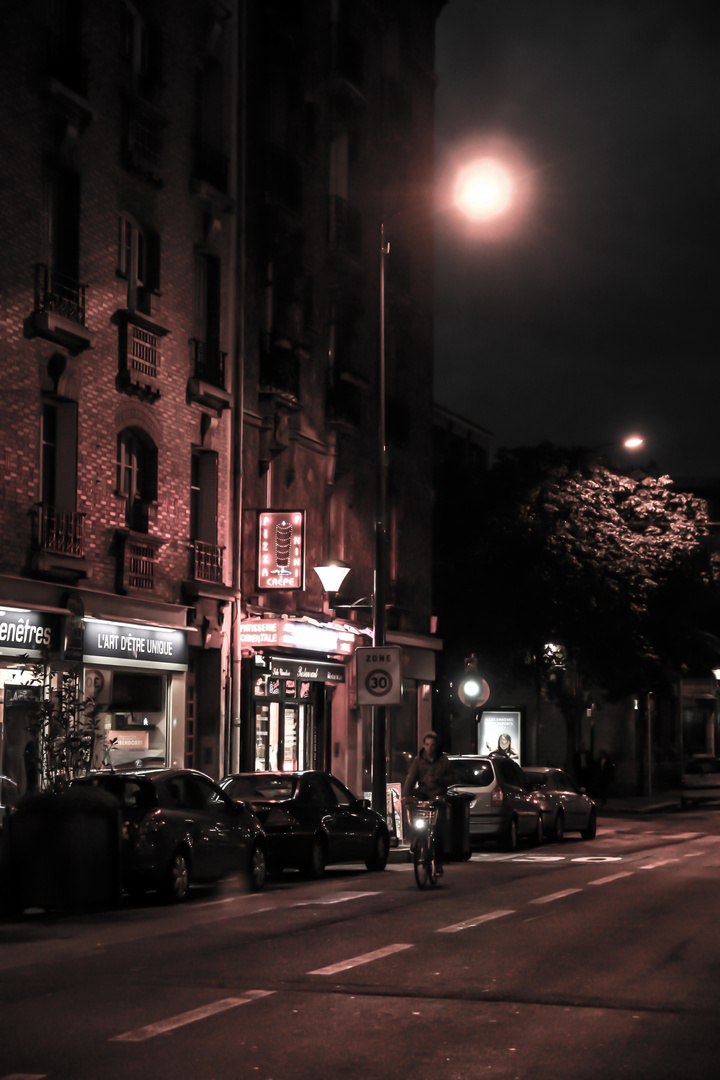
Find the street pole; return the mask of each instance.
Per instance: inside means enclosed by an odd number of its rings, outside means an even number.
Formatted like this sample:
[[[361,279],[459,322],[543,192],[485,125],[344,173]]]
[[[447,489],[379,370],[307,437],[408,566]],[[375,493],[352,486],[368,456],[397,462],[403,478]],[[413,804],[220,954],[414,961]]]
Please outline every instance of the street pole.
[[[375,569],[373,603],[373,646],[381,649],[385,644],[386,622],[386,609],[385,592],[386,570],[385,566],[387,498],[386,405],[385,382],[385,260],[390,248],[386,243],[384,223],[380,225],[379,306],[379,349],[377,405],[378,411],[375,540]],[[376,704],[373,708],[372,787],[372,807],[386,819],[386,707]]]

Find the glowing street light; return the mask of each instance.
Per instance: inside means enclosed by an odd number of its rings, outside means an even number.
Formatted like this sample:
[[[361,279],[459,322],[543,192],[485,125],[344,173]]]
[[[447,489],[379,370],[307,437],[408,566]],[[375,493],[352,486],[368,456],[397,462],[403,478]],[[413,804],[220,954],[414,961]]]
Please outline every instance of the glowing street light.
[[[456,205],[470,218],[477,221],[489,220],[502,214],[511,206],[515,187],[513,179],[507,169],[492,158],[482,158],[473,162],[461,171],[456,181],[454,195]]]

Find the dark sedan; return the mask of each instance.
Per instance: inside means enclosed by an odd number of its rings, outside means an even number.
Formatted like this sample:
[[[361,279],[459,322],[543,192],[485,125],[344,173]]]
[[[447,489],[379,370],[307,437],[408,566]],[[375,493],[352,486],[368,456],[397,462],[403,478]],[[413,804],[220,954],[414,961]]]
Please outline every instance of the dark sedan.
[[[239,871],[247,876],[250,887],[255,891],[263,887],[266,874],[265,838],[260,824],[250,810],[231,799],[205,774],[192,770],[161,768],[116,773],[111,771],[94,773],[74,781],[74,785],[98,787],[116,798],[120,805],[122,828],[122,866],[123,886],[128,891],[137,893],[156,888],[170,901],[184,901],[191,884],[217,881]]]
[[[564,770],[552,767],[524,767],[524,772],[542,810],[544,831],[549,838],[558,842],[562,840],[565,833],[571,831],[580,831],[582,838],[586,840],[594,839],[596,832],[596,809],[594,801],[586,795],[585,791],[577,786]]]
[[[261,822],[267,838],[269,864],[273,869],[297,868],[316,878],[323,876],[326,864],[345,861],[364,861],[369,870],[384,870],[389,850],[389,836],[387,826],[381,815],[372,810],[366,801],[355,796],[333,775],[317,771],[255,772],[227,776],[220,785],[231,798],[248,803]]]

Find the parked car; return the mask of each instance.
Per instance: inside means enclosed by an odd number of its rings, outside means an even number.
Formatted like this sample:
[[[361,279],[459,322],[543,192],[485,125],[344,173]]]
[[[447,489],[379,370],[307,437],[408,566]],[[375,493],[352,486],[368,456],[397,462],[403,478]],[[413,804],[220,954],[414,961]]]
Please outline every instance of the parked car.
[[[562,840],[565,833],[571,831],[580,831],[583,839],[587,840],[594,839],[596,832],[596,805],[583,789],[578,787],[567,773],[561,769],[552,767],[525,767],[523,771],[529,782],[531,787],[537,794],[542,811],[544,831],[547,837],[558,842]]]
[[[685,763],[681,776],[681,807],[685,808],[694,803],[711,800],[720,799],[720,758],[704,754],[694,756]]]
[[[4,818],[6,813],[10,813],[15,807],[18,796],[18,784],[6,775],[0,775],[0,831],[2,830]]]
[[[232,798],[247,803],[258,817],[266,834],[269,866],[274,869],[297,868],[316,878],[322,877],[327,864],[345,861],[364,861],[369,870],[384,870],[390,849],[388,827],[382,816],[371,809],[368,802],[352,794],[346,786],[330,773],[309,770],[288,772],[253,772],[227,776],[221,783],[224,792]]]
[[[538,845],[543,841],[543,826],[540,805],[521,768],[516,762],[505,756],[450,755],[449,759],[454,771],[454,783],[451,790],[467,793],[474,797],[470,805],[470,842],[494,839],[501,841],[507,850],[515,851],[520,837],[528,838]]]
[[[184,901],[191,884],[217,881],[236,872],[246,874],[251,889],[258,890],[264,886],[266,874],[265,838],[261,825],[249,809],[231,799],[208,776],[195,770],[162,768],[119,772],[102,771],[74,780],[72,785],[94,785],[115,796],[120,804],[123,835],[122,852],[123,888],[134,893],[156,888],[170,901]]]

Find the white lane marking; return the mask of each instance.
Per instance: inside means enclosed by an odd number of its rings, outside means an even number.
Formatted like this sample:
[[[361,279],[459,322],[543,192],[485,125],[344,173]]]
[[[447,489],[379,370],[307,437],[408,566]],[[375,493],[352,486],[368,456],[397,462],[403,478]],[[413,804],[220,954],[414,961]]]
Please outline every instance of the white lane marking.
[[[687,833],[682,833],[659,835],[658,839],[669,840],[683,840],[694,839],[703,836],[704,834],[697,832],[685,832]]]
[[[582,888],[570,888],[529,901],[529,903],[538,904],[551,902],[582,891]]]
[[[320,898],[304,901],[299,901],[291,906],[296,907],[322,905],[328,905],[340,903],[360,898],[380,895],[379,891],[365,891],[363,892],[352,892],[328,898]]]
[[[651,869],[655,868],[680,861],[679,858],[669,858],[671,859],[660,860],[656,862],[652,863],[645,864],[639,867],[641,869]]]
[[[267,996],[273,995],[274,991],[252,990],[247,992],[241,997],[223,999],[184,1013],[111,1038],[109,1041],[118,1041],[137,1042],[149,1039],[157,1035]]]
[[[552,863],[561,862],[566,861],[566,856],[562,855],[523,855],[514,857],[512,861],[515,862]]]
[[[622,861],[623,856],[585,856],[581,857],[576,857],[571,861],[579,863],[594,863],[615,862]]]
[[[469,928],[475,927],[483,923],[513,914],[515,910],[498,910],[465,920],[462,922],[438,929],[436,932],[441,933],[454,933]]]
[[[45,1080],[48,1074],[35,1074],[15,1073],[13,1074],[7,1074],[3,1077],[0,1080]]]
[[[599,885],[612,882],[625,877],[633,876],[634,871],[624,871],[599,879],[589,882],[590,885]]]
[[[326,967],[308,972],[311,975],[329,975],[371,962],[397,952],[411,948],[413,944],[394,944]]]

